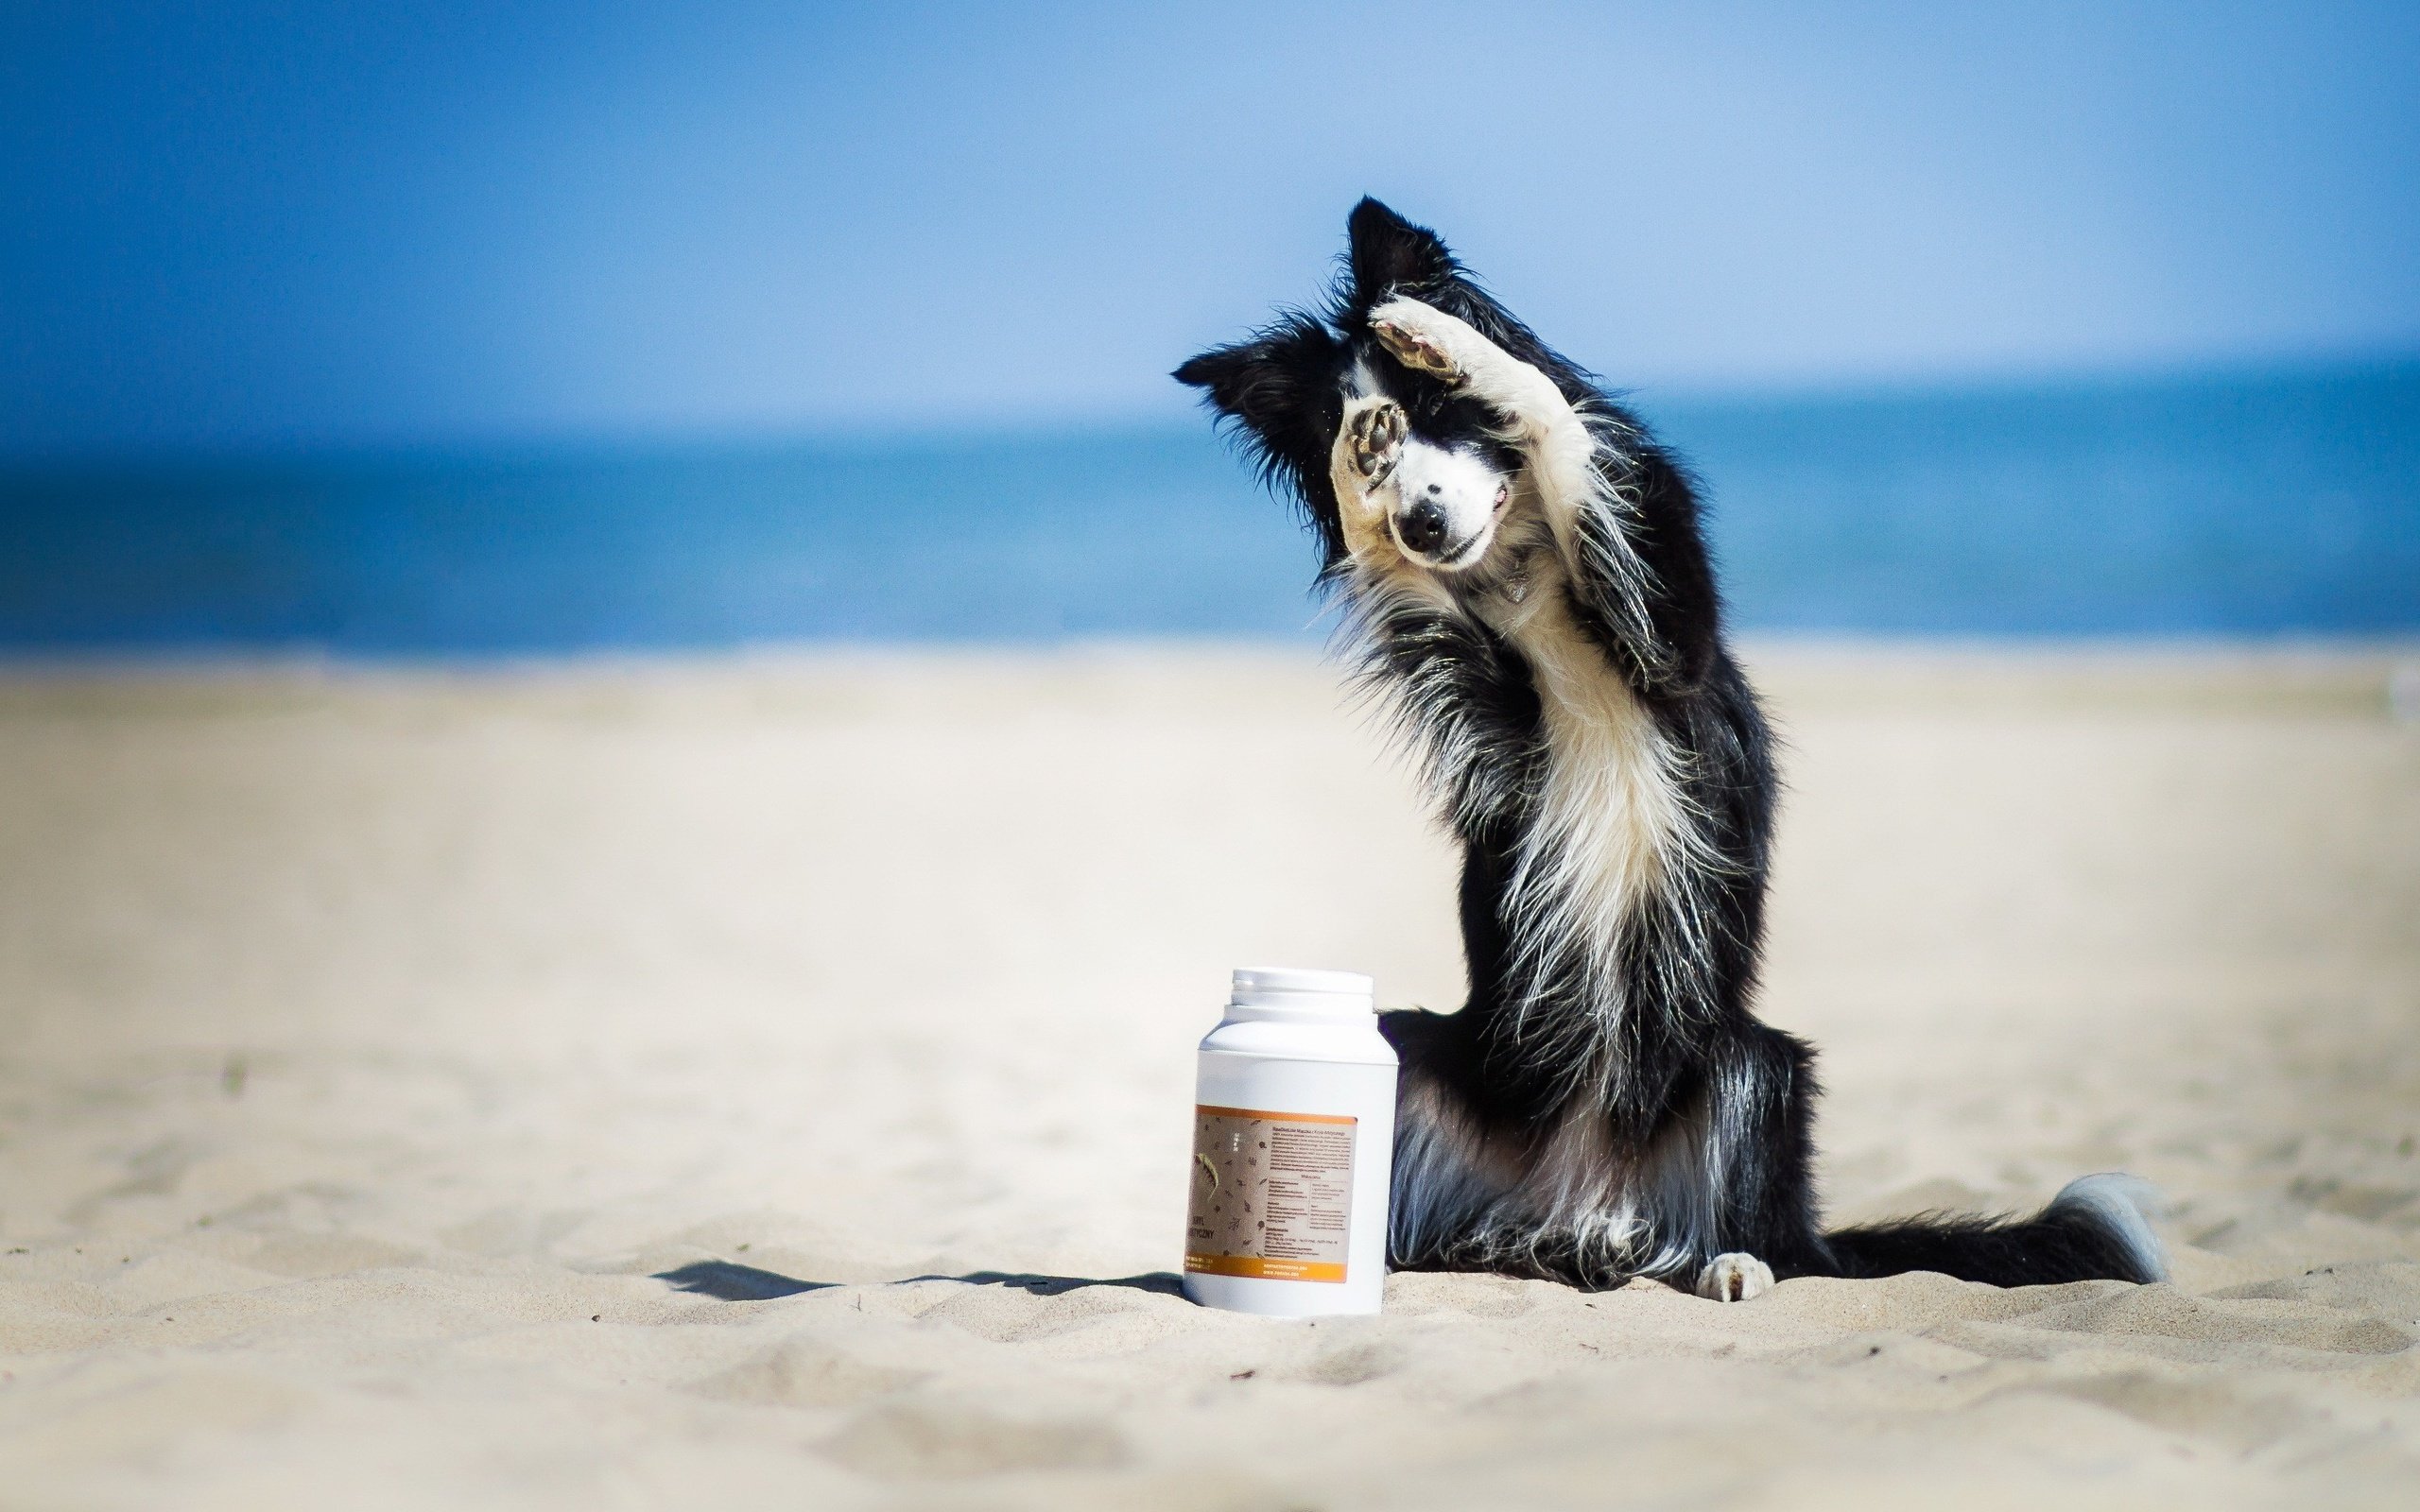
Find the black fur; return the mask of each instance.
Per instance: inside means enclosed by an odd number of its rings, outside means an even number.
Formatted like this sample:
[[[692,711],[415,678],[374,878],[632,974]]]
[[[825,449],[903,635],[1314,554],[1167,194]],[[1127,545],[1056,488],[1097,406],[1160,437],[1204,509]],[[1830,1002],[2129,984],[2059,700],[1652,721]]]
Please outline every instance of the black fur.
[[[1366,641],[1366,676],[1407,720],[1464,855],[1460,904],[1470,995],[1459,1013],[1393,1012],[1383,1022],[1404,1063],[1392,1259],[1401,1268],[1491,1269],[1604,1287],[1642,1273],[1690,1280],[1718,1253],[1746,1252],[1779,1275],[1877,1276],[1922,1268],[2004,1285],[2099,1278],[2154,1280],[2157,1259],[2100,1204],[2064,1197],[2031,1220],[1933,1218],[1824,1234],[1812,1181],[1812,1051],[1753,1015],[1777,784],[1769,727],[1721,633],[1721,608],[1689,472],[1583,372],[1549,350],[1475,283],[1436,235],[1367,198],[1352,212],[1348,266],[1323,312],[1288,314],[1243,342],[1201,353],[1176,371],[1237,428],[1269,484],[1301,503],[1323,550],[1322,579],[1351,600]],[[1483,453],[1510,475],[1525,464],[1498,413],[1393,358],[1371,333],[1370,311],[1397,296],[1446,312],[1547,376],[1586,421],[1601,496],[1567,546],[1539,524],[1509,525],[1474,571],[1434,576],[1444,595],[1389,595],[1350,557],[1329,465],[1357,370],[1406,409],[1412,437]],[[1599,675],[1626,686],[1665,743],[1694,833],[1652,897],[1636,902],[1610,951],[1540,935],[1536,895],[1515,896],[1515,876],[1542,840],[1537,818],[1553,755],[1537,671],[1500,610],[1540,553]]]

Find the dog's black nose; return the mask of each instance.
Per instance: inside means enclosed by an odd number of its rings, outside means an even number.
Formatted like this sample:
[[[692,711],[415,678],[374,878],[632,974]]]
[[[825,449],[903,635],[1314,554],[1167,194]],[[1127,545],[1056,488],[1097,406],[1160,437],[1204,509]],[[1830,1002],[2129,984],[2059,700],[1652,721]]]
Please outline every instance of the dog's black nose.
[[[1448,524],[1443,512],[1433,503],[1422,500],[1402,511],[1397,517],[1395,526],[1400,541],[1408,550],[1425,555],[1432,552],[1445,541]]]

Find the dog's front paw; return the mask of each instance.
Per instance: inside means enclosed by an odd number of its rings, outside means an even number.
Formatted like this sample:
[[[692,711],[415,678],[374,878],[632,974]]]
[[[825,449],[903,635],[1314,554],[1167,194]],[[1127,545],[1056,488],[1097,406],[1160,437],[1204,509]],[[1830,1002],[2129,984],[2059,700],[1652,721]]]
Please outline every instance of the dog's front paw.
[[[1369,489],[1374,489],[1386,481],[1397,462],[1409,426],[1406,411],[1392,401],[1381,401],[1357,409],[1348,418],[1345,429],[1345,444],[1352,468]]]
[[[1731,1252],[1718,1255],[1702,1269],[1696,1283],[1696,1292],[1699,1297],[1724,1302],[1749,1300],[1771,1289],[1775,1283],[1771,1267],[1757,1258],[1744,1253]]]
[[[1450,387],[1460,387],[1469,380],[1468,367],[1448,349],[1444,323],[1452,318],[1413,301],[1399,299],[1388,301],[1371,316],[1371,329],[1380,343],[1404,367],[1430,374]]]

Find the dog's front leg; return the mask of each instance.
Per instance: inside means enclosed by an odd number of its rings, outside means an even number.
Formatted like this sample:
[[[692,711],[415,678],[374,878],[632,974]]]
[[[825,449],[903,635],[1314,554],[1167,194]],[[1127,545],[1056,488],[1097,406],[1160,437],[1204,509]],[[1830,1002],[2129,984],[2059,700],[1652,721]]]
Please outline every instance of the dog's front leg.
[[[1370,315],[1371,330],[1387,351],[1407,367],[1428,373],[1483,402],[1504,418],[1509,439],[1521,446],[1530,460],[1548,522],[1567,558],[1572,555],[1577,520],[1596,492],[1596,441],[1578,408],[1546,372],[1502,349],[1464,320],[1415,300],[1397,297],[1376,306]]]
[[[1467,322],[1418,301],[1397,297],[1378,305],[1369,316],[1373,334],[1401,364],[1431,374],[1488,404],[1505,419],[1512,439],[1536,455],[1578,445],[1583,465],[1593,445],[1578,410],[1547,373],[1505,351]]]
[[[1545,371],[1507,352],[1466,321],[1417,301],[1396,297],[1377,306],[1370,316],[1373,334],[1397,361],[1441,379],[1486,404],[1501,417],[1503,437],[1522,449],[1541,507],[1574,594],[1604,614],[1630,649],[1630,661],[1651,681],[1668,678],[1676,656],[1653,611],[1654,576],[1639,554],[1629,506],[1609,481],[1605,468],[1619,460],[1587,413]]]
[[[1396,556],[1386,525],[1392,477],[1409,427],[1408,416],[1397,403],[1380,396],[1354,399],[1348,405],[1331,451],[1331,483],[1338,501],[1340,524],[1348,554],[1365,565],[1375,566]]]
[[[1503,414],[1522,440],[1541,438],[1578,419],[1570,404],[1551,379],[1539,369],[1512,355],[1462,319],[1412,299],[1397,297],[1375,307],[1369,317],[1373,333],[1397,361],[1465,391]]]

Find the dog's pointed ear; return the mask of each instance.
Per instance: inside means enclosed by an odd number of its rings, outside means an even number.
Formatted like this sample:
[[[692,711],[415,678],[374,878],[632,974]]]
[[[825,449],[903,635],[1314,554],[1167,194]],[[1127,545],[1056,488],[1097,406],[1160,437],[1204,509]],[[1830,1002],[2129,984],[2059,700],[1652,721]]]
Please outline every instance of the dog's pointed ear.
[[[1294,314],[1243,342],[1204,352],[1175,369],[1176,380],[1203,390],[1208,404],[1236,425],[1235,433],[1265,483],[1301,502],[1332,558],[1343,549],[1327,469],[1343,403],[1340,380],[1349,357],[1348,345],[1322,321],[1305,314]]]
[[[1374,198],[1363,198],[1348,219],[1349,259],[1355,301],[1365,307],[1380,302],[1393,290],[1430,287],[1452,278],[1459,266],[1443,241],[1434,232],[1403,218]]]
[[[1255,433],[1266,434],[1276,424],[1292,400],[1292,386],[1271,342],[1258,340],[1218,348],[1199,354],[1180,366],[1172,375],[1181,383],[1201,389],[1209,405]]]
[[[1243,398],[1255,367],[1269,360],[1265,342],[1250,342],[1212,349],[1187,360],[1171,373],[1178,383],[1205,390],[1205,398],[1223,414],[1239,415],[1238,402]]]
[[[1173,374],[1177,381],[1203,390],[1211,405],[1264,438],[1282,437],[1306,420],[1305,409],[1315,407],[1316,381],[1336,343],[1334,336],[1316,321],[1298,317],[1256,335],[1252,340],[1207,351],[1184,363]]]

